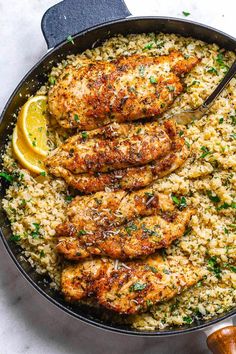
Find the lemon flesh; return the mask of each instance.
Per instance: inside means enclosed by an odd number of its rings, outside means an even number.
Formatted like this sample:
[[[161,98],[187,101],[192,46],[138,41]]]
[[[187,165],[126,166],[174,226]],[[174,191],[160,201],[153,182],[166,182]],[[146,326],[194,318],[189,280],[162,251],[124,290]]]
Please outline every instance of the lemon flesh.
[[[41,155],[34,152],[36,151],[31,150],[28,145],[26,141],[23,133],[20,128],[16,125],[14,129],[12,141],[13,148],[13,152],[15,156],[22,166],[33,172],[37,174],[40,174],[45,172],[43,159],[44,160],[46,158]]]
[[[27,101],[22,108],[19,114],[18,121],[17,123],[24,137],[26,142],[29,146],[34,152],[43,156],[47,156],[49,148],[47,144],[47,96],[34,96]]]

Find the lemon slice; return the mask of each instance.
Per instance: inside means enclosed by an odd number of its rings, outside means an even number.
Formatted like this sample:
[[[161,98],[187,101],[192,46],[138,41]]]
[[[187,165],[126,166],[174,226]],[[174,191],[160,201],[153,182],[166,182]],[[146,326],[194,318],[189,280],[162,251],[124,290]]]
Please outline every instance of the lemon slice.
[[[20,128],[16,125],[13,132],[12,145],[13,143],[13,151],[16,157],[19,161],[22,166],[33,172],[37,174],[40,174],[45,173],[43,160],[46,159],[41,155],[34,152],[36,151],[31,150],[25,140],[24,135]]]
[[[26,142],[31,147],[34,152],[46,157],[48,152],[49,148],[47,144],[47,96],[34,96],[27,101],[22,108],[19,114],[18,121],[17,123],[23,134]]]

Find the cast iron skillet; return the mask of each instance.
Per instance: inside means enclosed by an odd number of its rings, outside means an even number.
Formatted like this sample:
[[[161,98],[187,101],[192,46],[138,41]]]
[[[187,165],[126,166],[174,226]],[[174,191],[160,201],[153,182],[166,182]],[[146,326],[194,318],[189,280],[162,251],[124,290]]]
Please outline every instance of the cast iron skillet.
[[[143,33],[154,32],[175,33],[184,36],[190,36],[211,43],[217,43],[220,47],[236,51],[236,40],[228,35],[204,25],[184,20],[165,17],[144,17],[132,18],[130,13],[122,0],[65,0],[46,11],[42,21],[42,30],[49,48],[53,48],[37,63],[21,81],[9,99],[1,115],[0,134],[0,147],[3,151],[8,136],[12,131],[11,123],[16,121],[13,115],[25,102],[28,95],[33,95],[38,88],[47,80],[47,75],[53,66],[64,58],[70,53],[77,53],[89,48],[100,45],[106,39],[116,34]],[[2,240],[8,252],[18,268],[21,272],[35,288],[50,301],[69,314],[86,322],[102,328],[125,334],[149,336],[161,336],[175,334],[180,334],[207,327],[235,314],[235,310],[230,311],[209,321],[198,321],[190,325],[165,330],[153,331],[138,331],[117,322],[112,313],[108,311],[91,308],[85,305],[68,305],[60,294],[50,289],[49,280],[45,283],[42,276],[38,275],[28,263],[20,258],[20,250],[18,246],[8,241],[11,234],[10,226],[4,211],[0,208],[0,224]],[[65,40],[69,35],[73,35],[74,45]],[[4,195],[4,187],[1,191],[1,200]]]

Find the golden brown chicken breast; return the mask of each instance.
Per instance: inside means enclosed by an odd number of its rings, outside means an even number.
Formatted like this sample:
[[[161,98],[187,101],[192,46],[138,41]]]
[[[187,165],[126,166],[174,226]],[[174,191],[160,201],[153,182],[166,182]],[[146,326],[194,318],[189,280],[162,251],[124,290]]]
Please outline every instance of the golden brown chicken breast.
[[[198,63],[199,59],[195,57],[184,58],[183,54],[178,51],[174,51],[168,55],[155,57],[140,55],[132,55],[128,57],[121,57],[112,61],[101,61],[91,62],[85,61],[84,65],[74,67],[73,65],[68,66],[63,72],[55,85],[50,90],[48,96],[48,103],[50,112],[64,128],[71,128],[75,127],[81,130],[91,130],[109,123],[113,121],[120,122],[135,120],[144,117],[150,117],[157,116],[167,110],[174,100],[183,90],[183,86],[180,80],[183,74],[187,73]]]
[[[147,311],[150,306],[162,301],[170,299],[195,284],[203,277],[203,273],[201,269],[192,265],[188,259],[182,256],[170,257],[172,256],[163,257],[159,255],[154,255],[142,261],[121,263],[104,258],[85,261],[71,266],[67,266],[62,272],[61,285],[62,291],[68,301],[77,301],[92,296],[96,298],[99,304],[107,308],[122,314],[134,314],[140,312]]]

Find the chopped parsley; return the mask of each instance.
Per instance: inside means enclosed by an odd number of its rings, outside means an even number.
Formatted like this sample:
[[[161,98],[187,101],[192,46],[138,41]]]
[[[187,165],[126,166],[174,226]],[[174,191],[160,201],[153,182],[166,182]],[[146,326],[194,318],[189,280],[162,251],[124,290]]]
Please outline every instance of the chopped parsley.
[[[56,78],[52,76],[49,76],[48,80],[51,85],[55,85],[56,81]]]
[[[183,137],[184,132],[185,131],[180,130],[179,133],[180,138],[182,135]]]
[[[236,202],[231,202],[233,203],[229,204],[225,202],[226,203],[224,203],[218,207],[217,206],[216,210],[221,211],[219,210],[231,208],[236,209]]]
[[[233,115],[230,116],[231,120],[231,124],[233,125],[236,125],[236,115],[233,116]]]
[[[171,85],[167,85],[167,89],[171,92],[175,91],[175,87]]]
[[[138,128],[136,132],[136,134],[139,134],[142,130],[142,128]]]
[[[155,267],[147,265],[145,267],[146,270],[150,270],[154,273],[156,274],[158,271]]]
[[[45,257],[45,253],[42,249],[40,252],[40,258]]]
[[[9,241],[13,242],[17,242],[20,241],[21,237],[20,235],[11,235],[9,239]]]
[[[224,120],[224,118],[222,116],[219,120],[219,124],[222,124]]]
[[[132,231],[136,231],[138,229],[136,225],[133,223],[131,224],[130,224],[126,227],[125,228],[126,232],[130,235]]]
[[[190,316],[187,316],[183,317],[184,324],[185,323],[190,324],[194,321],[193,320]]]
[[[170,271],[168,269],[163,269],[163,273],[168,274],[166,275],[170,274]]]
[[[148,50],[152,48],[154,44],[155,43],[151,42],[149,43],[144,46],[144,50],[147,49],[148,49]]]
[[[45,177],[46,176],[46,172],[45,171],[41,171],[43,172],[40,172],[40,175]]]
[[[236,133],[234,133],[229,136],[235,140],[236,140]]]
[[[147,299],[146,302],[147,306],[149,307],[153,305],[153,302],[151,300]]]
[[[67,42],[73,44],[74,44],[74,41],[71,35],[70,34],[67,38]]]
[[[211,73],[217,75],[218,75],[218,71],[213,67],[211,67],[205,71],[209,72],[207,73]]]
[[[145,195],[150,198],[154,196],[154,193],[150,192],[145,192]]]
[[[137,282],[135,283],[132,285],[131,285],[129,289],[131,290],[129,291],[141,291],[145,289],[147,285],[148,284],[144,283]]]
[[[191,146],[189,142],[185,139],[185,145],[186,145],[189,150]]]
[[[152,75],[149,79],[151,84],[156,84],[157,83],[157,79],[153,76]]]
[[[156,46],[158,49],[162,49],[160,48],[164,47],[165,41],[161,41],[157,43],[156,42]]]
[[[72,201],[73,197],[74,196],[68,195],[65,197],[65,200],[69,202]]]
[[[213,275],[217,276],[215,277],[219,279],[221,278],[221,269],[217,262],[216,257],[214,256],[212,257],[208,260],[208,270],[209,270],[215,274]]]
[[[173,201],[178,207],[178,209],[182,210],[183,209],[187,207],[187,203],[186,198],[182,196],[181,198],[178,198],[176,195],[172,194],[171,197]]]
[[[200,158],[204,158],[210,154],[212,154],[209,149],[205,146],[202,146],[201,149],[202,153],[203,152],[200,157]]]
[[[183,235],[184,236],[186,236],[190,234],[192,230],[191,226],[190,228],[189,226],[185,231]]]
[[[186,17],[187,17],[191,14],[190,13],[186,11],[182,11],[182,14]]]
[[[6,180],[6,181],[11,183],[12,181],[13,183],[13,176],[5,172],[0,172],[0,177],[1,177]]]
[[[213,195],[212,191],[208,190],[206,192],[208,197],[211,201],[215,203],[219,203],[220,202],[220,198],[216,195]]]
[[[84,140],[86,140],[88,136],[87,132],[86,131],[82,131],[84,132],[81,132],[81,135]]]
[[[227,66],[224,62],[224,57],[222,53],[218,53],[217,58],[216,56],[216,61],[220,67],[220,68],[225,69],[226,69],[226,71],[229,69],[228,64]]]
[[[79,116],[76,114],[74,114],[74,120],[77,122],[79,122]]]
[[[34,227],[34,231],[31,232],[32,239],[33,237],[34,239],[39,237],[40,224],[36,223],[32,223],[32,224]]]
[[[78,236],[85,235],[88,233],[83,229],[82,229],[78,232]]]

